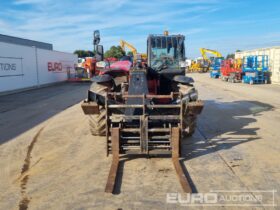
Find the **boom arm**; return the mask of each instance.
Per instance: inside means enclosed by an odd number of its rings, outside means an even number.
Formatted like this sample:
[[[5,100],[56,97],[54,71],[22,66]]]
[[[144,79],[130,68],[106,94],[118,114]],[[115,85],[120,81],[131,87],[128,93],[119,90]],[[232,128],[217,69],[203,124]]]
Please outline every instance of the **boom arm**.
[[[135,47],[127,42],[123,40],[120,40],[120,44],[121,48],[125,51],[125,47],[129,48],[132,52],[135,60],[137,57],[137,51]]]
[[[222,54],[217,51],[204,48],[200,48],[200,51],[202,56],[205,60],[209,60],[209,59],[206,54],[206,53],[210,53],[216,56],[217,57],[222,57]]]

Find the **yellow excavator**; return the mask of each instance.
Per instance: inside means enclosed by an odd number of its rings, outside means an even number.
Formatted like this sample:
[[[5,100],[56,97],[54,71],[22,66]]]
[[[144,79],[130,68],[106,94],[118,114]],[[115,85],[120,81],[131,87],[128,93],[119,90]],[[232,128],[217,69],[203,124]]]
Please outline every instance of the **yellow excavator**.
[[[218,78],[220,77],[220,73],[221,63],[224,59],[221,53],[215,50],[205,49],[206,48],[201,48],[200,50],[204,60],[208,62],[209,64],[207,69],[204,70],[209,71],[210,69],[210,77],[213,78]],[[206,54],[207,53],[209,53],[214,55],[214,57],[212,57],[209,59]]]
[[[204,60],[205,65],[203,69],[203,72],[208,72],[210,70],[210,66],[215,64],[216,63],[215,59],[219,59],[222,58],[222,54],[219,52],[218,51],[204,48],[200,48],[200,51],[202,56]],[[207,57],[207,53],[214,55],[214,59],[210,59]]]
[[[206,52],[207,53],[213,54],[215,57],[222,57],[222,54],[215,50],[212,50],[204,48],[200,48],[200,50],[201,54],[205,61],[206,60],[210,60],[207,56]]]
[[[200,48],[200,51],[203,59],[197,59],[197,60],[192,62],[190,69],[190,72],[207,72],[209,71],[212,60],[208,58],[207,53],[212,54],[217,58],[222,58],[222,54],[219,52],[215,50],[212,50],[204,48]]]
[[[135,47],[129,43],[123,40],[120,40],[120,44],[121,48],[125,51],[126,47],[132,52],[134,61],[136,61],[134,62],[138,61],[142,62],[140,61],[145,60],[147,59],[147,55],[143,53],[137,53],[137,51]]]

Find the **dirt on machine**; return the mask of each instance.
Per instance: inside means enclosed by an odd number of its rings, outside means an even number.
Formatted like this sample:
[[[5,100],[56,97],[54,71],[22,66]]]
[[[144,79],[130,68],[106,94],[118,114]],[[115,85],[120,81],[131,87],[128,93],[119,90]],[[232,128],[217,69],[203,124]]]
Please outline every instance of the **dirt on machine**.
[[[137,65],[128,71],[116,68],[110,69],[104,69],[101,75],[96,76],[92,78],[93,83],[88,91],[88,96],[82,104],[82,108],[85,114],[89,116],[89,124],[92,135],[106,136],[106,151],[107,155],[112,155],[112,163],[104,192],[113,193],[115,185],[120,158],[124,157],[128,158],[167,155],[171,157],[181,185],[185,192],[192,192],[191,188],[179,161],[181,150],[180,146],[182,141],[187,141],[187,137],[192,135],[195,131],[197,115],[200,114],[203,108],[203,102],[198,99],[198,93],[194,86],[194,81],[192,78],[185,76],[185,68],[183,64],[185,60],[185,46],[184,42],[185,38],[183,35],[170,35],[166,33],[162,35],[149,35],[147,41],[147,65]],[[103,46],[99,45],[100,37],[100,33],[96,32],[94,37],[95,49],[100,58],[103,58]]]

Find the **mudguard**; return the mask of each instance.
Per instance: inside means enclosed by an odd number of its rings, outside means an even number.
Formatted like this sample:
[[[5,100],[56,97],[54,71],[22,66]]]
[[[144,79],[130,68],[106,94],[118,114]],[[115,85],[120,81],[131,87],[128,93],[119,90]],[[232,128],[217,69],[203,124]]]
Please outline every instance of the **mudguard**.
[[[181,75],[178,75],[174,77],[173,80],[173,81],[183,84],[189,84],[194,83],[194,82],[193,78]]]
[[[93,82],[100,83],[109,82],[113,79],[112,78],[110,75],[106,74],[102,75],[95,76],[90,80]]]

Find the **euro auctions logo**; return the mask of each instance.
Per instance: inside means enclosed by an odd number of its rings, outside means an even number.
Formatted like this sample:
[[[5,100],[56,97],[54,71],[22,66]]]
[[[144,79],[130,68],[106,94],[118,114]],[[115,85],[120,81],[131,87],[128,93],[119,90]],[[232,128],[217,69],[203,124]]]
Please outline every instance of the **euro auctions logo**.
[[[20,76],[23,76],[23,64],[22,62],[23,58],[9,57],[1,57],[0,55],[0,77]]]
[[[53,72],[57,72],[62,71],[62,63],[58,62],[48,62],[48,71]]]
[[[176,193],[167,193],[166,198],[166,203],[171,204],[178,204],[181,206],[225,206],[246,207],[263,207],[267,206],[274,207],[276,206],[275,201],[275,196],[276,190],[261,191],[259,190],[251,191],[233,190],[235,191],[217,190],[213,190],[208,193],[194,193],[190,194],[190,193],[186,194]]]
[[[183,206],[189,206],[203,204],[217,204],[218,202],[218,197],[217,193],[195,193],[189,194],[191,193],[186,194],[176,193],[167,193],[166,202],[169,203],[174,203],[172,204],[178,203]]]
[[[16,64],[14,63],[0,63],[0,70],[3,71],[16,71]]]

